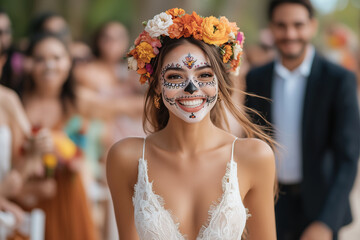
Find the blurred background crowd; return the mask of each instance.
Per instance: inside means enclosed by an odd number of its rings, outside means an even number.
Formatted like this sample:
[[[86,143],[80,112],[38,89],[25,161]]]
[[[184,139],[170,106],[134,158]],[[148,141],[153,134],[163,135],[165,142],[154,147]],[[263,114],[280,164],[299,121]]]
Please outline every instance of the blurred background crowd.
[[[147,20],[158,13],[175,6],[183,8],[188,12],[195,11],[201,15],[227,16],[229,20],[236,21],[246,37],[245,50],[240,74],[236,79],[237,87],[244,90],[244,77],[249,69],[272,60],[276,55],[271,34],[267,27],[266,12],[266,0],[239,1],[235,0],[201,0],[197,1],[183,0],[152,1],[138,0],[129,1],[107,0],[0,0],[0,195],[0,239],[28,239],[46,227],[46,239],[61,239],[57,236],[68,236],[64,239],[116,239],[116,229],[109,194],[106,186],[104,166],[107,151],[113,143],[127,136],[145,136],[142,125],[143,97],[147,87],[139,85],[137,73],[128,71],[125,55],[136,36],[142,29],[140,22]],[[359,33],[360,29],[360,0],[313,0],[320,23],[320,30],[313,44],[329,59],[360,75]],[[359,214],[355,214],[355,222],[342,232],[343,239],[357,239],[360,234]],[[359,181],[354,186],[353,199],[354,211],[360,212]],[[234,134],[241,135],[241,127],[233,123],[230,128]],[[234,101],[243,101],[243,96],[234,95]],[[41,209],[41,216],[33,209]],[[5,214],[11,211],[13,218]]]

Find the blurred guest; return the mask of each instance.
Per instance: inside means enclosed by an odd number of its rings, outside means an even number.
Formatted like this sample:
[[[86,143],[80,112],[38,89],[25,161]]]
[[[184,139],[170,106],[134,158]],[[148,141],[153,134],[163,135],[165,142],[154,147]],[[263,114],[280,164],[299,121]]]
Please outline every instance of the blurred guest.
[[[91,48],[86,43],[81,41],[76,41],[78,42],[73,42],[70,47],[70,52],[71,52],[74,64],[85,63],[86,63],[90,61],[94,58]]]
[[[2,52],[5,52],[9,50],[12,44],[12,31],[11,22],[9,16],[5,11],[1,9],[0,12],[0,40]]]
[[[64,18],[59,14],[52,12],[43,12],[35,17],[32,21],[30,27],[30,35],[34,35],[46,32],[58,35],[60,37],[68,44],[70,44],[72,40],[70,28],[69,28],[68,24]]]
[[[275,53],[273,38],[272,34],[269,29],[261,29],[259,35],[259,39],[257,43],[252,45],[251,45],[245,49],[246,53],[246,59],[250,65],[251,68],[260,66],[265,64],[273,60],[275,56],[276,51]]]
[[[24,214],[23,209],[8,200],[18,195],[22,189],[23,183],[30,177],[41,174],[41,158],[36,154],[37,150],[36,145],[39,146],[39,144],[34,144],[35,142],[39,143],[38,139],[31,139],[30,132],[30,124],[27,118],[19,98],[15,92],[10,89],[0,85],[0,171],[0,211],[4,211],[12,213],[19,224],[23,220]],[[0,77],[2,73],[2,68],[7,58],[3,55],[0,58]],[[2,42],[0,42],[0,52],[2,48]]]
[[[59,14],[52,12],[43,12],[34,18],[31,24],[30,29],[30,35],[37,34],[45,32],[55,34],[64,40],[68,45],[70,54],[75,63],[79,62],[88,61],[92,58],[92,53],[90,47],[85,43],[81,41],[74,41],[71,34],[71,30],[67,22],[63,16]]]
[[[356,71],[358,67],[357,63],[356,54],[358,50],[358,41],[355,33],[349,28],[343,24],[338,23],[336,24],[332,24],[327,27],[324,36],[324,44],[322,49],[323,53],[329,60],[339,64],[351,71]]]
[[[17,222],[21,222],[24,214],[23,210],[8,200],[17,196],[22,189],[24,181],[35,175],[41,174],[41,158],[35,154],[35,145],[29,145],[30,130],[30,126],[19,98],[16,93],[9,89],[0,85],[0,170],[0,211],[6,211],[14,214]],[[21,152],[20,151],[21,147],[26,145],[28,147]]]
[[[83,87],[80,91],[82,96],[87,95],[87,98],[98,99],[95,101],[102,104],[100,117],[105,120],[108,134],[108,146],[118,140],[128,136],[140,136],[144,135],[141,122],[143,98],[143,91],[133,79],[137,77],[135,72],[129,72],[127,68],[127,64],[124,59],[129,43],[128,33],[125,27],[119,22],[112,21],[107,23],[100,27],[96,34],[94,41],[94,54],[96,59],[88,64],[81,65],[75,69],[75,77],[78,83]]]
[[[247,76],[247,92],[273,100],[270,102],[264,99],[249,96],[246,102],[247,106],[255,109],[265,116],[266,120],[274,125],[274,138],[283,146],[277,150],[277,170],[280,193],[276,208],[277,232],[279,240],[299,239],[304,240],[312,239],[323,240],[337,239],[337,234],[341,227],[350,223],[352,219],[349,201],[349,196],[357,171],[357,162],[359,157],[360,135],[360,125],[358,104],[356,94],[356,79],[354,74],[337,65],[330,63],[317,53],[310,41],[317,31],[317,24],[311,4],[309,0],[271,0],[269,6],[269,13],[270,25],[275,41],[279,56],[274,62],[253,70]],[[268,125],[263,119],[254,116],[254,120],[260,124]]]
[[[137,74],[133,71],[129,72],[127,68],[127,64],[124,60],[129,44],[129,39],[127,30],[120,22],[112,21],[106,23],[99,28],[95,35],[94,39],[93,50],[95,57],[91,62],[81,62],[74,67],[74,75],[79,86],[77,91],[79,98],[83,114],[82,118],[73,118],[69,125],[68,131],[77,132],[73,129],[86,129],[87,144],[84,148],[89,163],[91,176],[88,176],[87,180],[88,192],[95,206],[99,206],[100,202],[110,195],[104,193],[103,187],[105,175],[103,169],[103,164],[99,165],[99,159],[106,155],[107,149],[116,141],[129,136],[144,136],[142,125],[143,97],[143,90],[134,78],[138,78]],[[117,235],[115,228],[111,229],[115,220],[110,203],[108,210],[102,211],[108,220],[107,225],[100,223],[104,230],[104,235]],[[94,179],[98,181],[90,181]]]
[[[46,179],[55,179],[56,185],[49,189],[44,193],[40,184],[44,179],[34,179],[36,186],[33,192],[41,194],[35,195],[36,205],[44,210],[46,214],[46,225],[45,238],[54,240],[59,239],[97,239],[97,233],[92,220],[82,182],[79,173],[82,166],[81,153],[75,144],[68,138],[63,129],[69,119],[76,111],[76,99],[74,85],[71,75],[71,58],[64,40],[55,35],[48,33],[33,36],[27,53],[31,60],[32,66],[29,78],[26,82],[22,97],[26,112],[36,134],[39,128],[46,128],[51,130],[51,142],[43,153]]]
[[[14,90],[18,91],[21,84],[21,81],[23,77],[24,69],[23,70],[24,59],[23,55],[18,51],[17,51],[13,45],[11,21],[9,15],[5,11],[0,9],[0,36],[1,50],[0,55],[5,58],[6,62],[2,66],[2,74],[0,80],[1,84],[10,88]]]

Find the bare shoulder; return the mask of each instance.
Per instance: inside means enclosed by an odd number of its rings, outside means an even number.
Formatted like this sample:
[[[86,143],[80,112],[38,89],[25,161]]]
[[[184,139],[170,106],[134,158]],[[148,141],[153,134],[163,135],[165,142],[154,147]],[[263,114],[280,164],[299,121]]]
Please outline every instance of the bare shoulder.
[[[10,108],[15,106],[17,107],[20,102],[19,98],[15,91],[12,90],[8,88],[1,86],[0,87],[0,99],[4,104],[4,106],[8,106]]]
[[[274,162],[274,155],[273,151],[269,145],[265,142],[259,139],[253,138],[243,138],[245,139],[240,139],[236,141],[235,146],[235,159],[244,163],[247,164],[255,165],[270,164]]]
[[[110,182],[117,179],[121,178],[123,180],[125,179],[130,180],[134,179],[137,173],[138,160],[142,154],[142,148],[144,140],[143,138],[126,138],[119,141],[113,145],[110,149],[108,153],[106,165],[108,181]]]
[[[108,156],[109,158],[115,157],[115,159],[119,159],[125,161],[135,157],[140,157],[142,153],[142,147],[144,142],[144,138],[129,137],[131,138],[126,138],[121,140],[117,142],[110,148]]]
[[[253,138],[247,138],[245,139],[240,139],[236,142],[234,152],[234,158],[241,166],[247,170],[251,179],[250,181],[254,183],[254,179],[256,182],[257,180],[274,178],[275,174],[275,160],[274,153],[271,147],[265,142],[261,140]]]

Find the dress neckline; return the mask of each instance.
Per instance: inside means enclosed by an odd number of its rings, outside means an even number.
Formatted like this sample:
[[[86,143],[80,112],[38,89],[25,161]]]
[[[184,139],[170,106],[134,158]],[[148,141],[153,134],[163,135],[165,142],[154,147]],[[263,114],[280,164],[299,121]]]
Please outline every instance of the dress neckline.
[[[237,173],[237,164],[234,160],[233,156],[234,148],[235,143],[238,138],[236,136],[232,144],[231,160],[228,163],[227,161],[225,174],[222,178],[222,193],[221,197],[209,207],[207,216],[207,220],[201,227],[197,235],[196,239],[202,239],[203,234],[208,228],[214,218],[214,214],[218,208],[222,206],[229,189],[229,184],[231,184],[231,179],[230,181],[231,172],[234,167],[236,172]],[[146,186],[148,187],[150,192],[154,197],[159,205],[162,211],[163,211],[170,215],[172,222],[177,228],[178,233],[184,240],[187,236],[181,233],[179,227],[181,224],[177,219],[175,215],[173,215],[171,209],[164,208],[165,202],[163,197],[155,193],[152,187],[153,181],[149,182],[147,161],[145,158],[145,146],[146,138],[145,136],[143,146],[143,152],[142,156],[139,160],[139,164],[143,164],[144,167],[145,181]],[[241,194],[240,196],[240,190],[238,191],[240,198],[242,204]],[[237,182],[237,174],[235,176]]]

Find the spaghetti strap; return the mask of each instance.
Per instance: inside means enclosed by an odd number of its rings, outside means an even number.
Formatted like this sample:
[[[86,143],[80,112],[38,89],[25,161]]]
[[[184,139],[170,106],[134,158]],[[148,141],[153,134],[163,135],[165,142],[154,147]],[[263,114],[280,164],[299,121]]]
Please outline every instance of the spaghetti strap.
[[[145,159],[145,147],[146,137],[144,137],[143,145],[142,158],[144,161]]]
[[[233,159],[234,151],[234,147],[235,143],[238,138],[236,137],[233,142],[232,145],[231,159],[231,162],[235,161]]]

